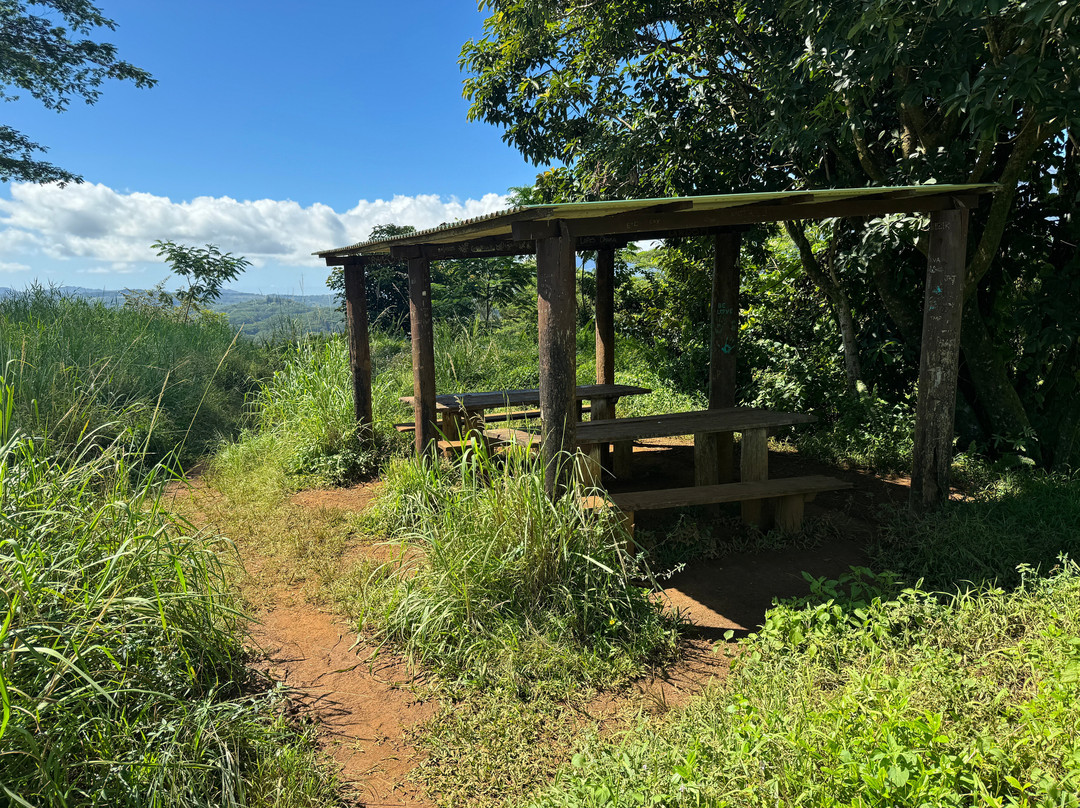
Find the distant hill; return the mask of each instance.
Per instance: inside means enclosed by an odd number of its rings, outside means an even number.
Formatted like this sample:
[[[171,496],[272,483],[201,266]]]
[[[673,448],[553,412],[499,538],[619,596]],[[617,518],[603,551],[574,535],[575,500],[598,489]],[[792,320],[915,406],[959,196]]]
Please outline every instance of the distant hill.
[[[296,337],[311,333],[327,333],[345,330],[343,314],[336,310],[333,294],[309,295],[287,295],[251,293],[225,289],[212,309],[226,314],[232,327],[236,329],[243,327],[244,336],[261,339],[277,336]],[[122,305],[125,291],[96,289],[72,286],[63,286],[56,289],[63,295],[103,301],[107,305]],[[17,291],[6,287],[0,287],[0,297],[11,295]]]

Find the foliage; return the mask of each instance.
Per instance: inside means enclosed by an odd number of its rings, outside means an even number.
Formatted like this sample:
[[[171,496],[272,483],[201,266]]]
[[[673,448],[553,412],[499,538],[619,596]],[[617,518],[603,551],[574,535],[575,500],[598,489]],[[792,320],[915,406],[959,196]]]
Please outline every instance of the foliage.
[[[91,0],[14,0],[0,5],[0,102],[18,100],[11,90],[27,92],[49,109],[63,111],[74,97],[92,105],[99,98],[101,85],[107,80],[132,81],[137,87],[151,87],[156,83],[149,73],[119,59],[113,45],[79,37],[93,34],[99,29],[114,29],[115,25]],[[12,128],[0,125],[0,181],[53,182],[80,182],[82,177],[32,156],[47,149]]]
[[[434,260],[430,266],[433,314],[437,320],[468,323],[478,319],[489,325],[495,315],[502,316],[504,307],[519,303],[522,291],[528,289],[535,276],[535,262],[511,257]],[[365,292],[368,317],[373,327],[387,332],[398,331],[409,333],[408,262],[384,262],[365,265]],[[372,241],[415,233],[415,227],[391,224],[374,226],[367,239]],[[335,268],[327,279],[327,285],[333,292],[340,308],[345,310],[343,270]]]
[[[585,746],[536,806],[664,805],[797,806],[1047,805],[1075,806],[1080,785],[1080,715],[1077,682],[1080,677],[1080,568],[1065,560],[1059,569],[1042,579],[1027,572],[1018,590],[982,589],[941,599],[916,588],[898,592],[893,578],[858,570],[838,581],[815,581],[811,597],[772,609],[761,632],[741,642],[729,676],[663,725],[645,723],[624,738]]]
[[[0,789],[10,804],[52,806],[324,805],[333,798],[332,784],[317,767],[311,739],[297,735],[280,716],[281,695],[251,693],[239,640],[238,616],[223,588],[223,566],[231,555],[226,542],[196,533],[164,511],[160,497],[161,467],[144,476],[140,487],[131,485],[126,452],[101,433],[89,432],[70,450],[40,434],[33,438],[15,428],[14,390],[0,379],[0,700],[0,754],[4,774]]]
[[[233,331],[241,331],[243,336],[272,346],[295,342],[312,335],[343,332],[344,321],[340,311],[329,305],[324,305],[319,302],[309,302],[310,298],[298,299],[294,297],[277,295],[264,295],[233,303],[220,302],[213,306],[214,311],[225,315]]]
[[[192,312],[203,313],[219,298],[224,283],[235,280],[250,263],[246,258],[233,256],[229,253],[222,253],[215,245],[207,244],[203,249],[166,241],[158,241],[151,245],[157,249],[157,255],[165,259],[173,273],[187,280],[187,286],[172,293],[165,291],[164,285],[168,278],[161,281],[151,290],[140,292],[125,292],[125,306],[172,313],[176,304],[180,306],[177,315],[181,321],[187,322]]]
[[[523,451],[511,451],[499,462],[482,451],[467,453],[453,467],[417,459],[397,461],[407,469],[386,474],[381,514],[394,539],[421,550],[424,560],[415,570],[381,569],[373,573],[359,594],[361,624],[385,640],[394,642],[450,680],[478,687],[496,684],[511,687],[522,696],[563,693],[571,682],[603,687],[623,682],[675,646],[673,621],[634,579],[648,575],[640,560],[626,554],[620,522],[605,510],[588,511],[580,504],[578,491],[571,491],[554,502],[545,494],[542,462]]]
[[[487,0],[486,36],[466,44],[462,52],[471,116],[505,127],[505,138],[532,160],[565,164],[538,177],[536,195],[548,200],[642,197],[787,188],[853,186],[995,181],[1003,187],[990,204],[971,213],[961,376],[963,443],[975,440],[990,451],[1017,446],[1046,467],[1075,465],[1080,439],[1080,411],[1074,393],[1080,383],[1080,313],[1059,304],[1077,293],[1076,250],[1080,93],[1080,23],[1068,5],[1048,0],[841,5],[804,0],[736,4],[687,0],[662,4],[615,0],[580,5]],[[810,243],[801,224],[790,227],[810,294],[826,307],[820,319],[842,338],[849,390],[860,380],[895,406],[916,380],[925,242],[919,222],[892,218],[827,225],[822,246]],[[898,366],[876,367],[875,346],[884,346]],[[699,261],[692,272],[707,277],[708,265]],[[708,322],[687,318],[702,335]],[[690,308],[702,297],[678,296]],[[664,309],[678,320],[681,308]]]
[[[268,369],[268,357],[250,344],[239,340],[220,319],[202,318],[185,323],[126,308],[117,308],[36,288],[0,299],[0,368],[15,387],[21,428],[32,434],[49,433],[57,444],[73,445],[87,431],[110,439],[123,435],[129,446],[147,451],[153,460],[175,452],[185,461],[201,456],[223,437],[237,434],[243,420],[245,394]]]
[[[258,463],[273,458],[290,474],[299,475],[310,483],[339,484],[374,471],[379,460],[395,443],[396,437],[386,410],[401,407],[396,400],[383,392],[387,382],[393,382],[393,376],[375,375],[376,426],[373,433],[365,434],[358,430],[353,407],[351,378],[347,354],[342,339],[326,338],[302,341],[288,348],[283,364],[253,397],[253,405],[258,432],[249,434],[245,440],[257,442],[266,449]],[[376,338],[372,353],[378,356],[380,339]],[[400,342],[390,341],[396,351],[400,349]]]

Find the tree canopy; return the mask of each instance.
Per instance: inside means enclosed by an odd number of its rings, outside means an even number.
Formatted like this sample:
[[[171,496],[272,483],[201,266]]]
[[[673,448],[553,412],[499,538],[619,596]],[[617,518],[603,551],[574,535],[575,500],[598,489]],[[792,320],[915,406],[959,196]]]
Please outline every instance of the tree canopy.
[[[1080,448],[1075,404],[1080,313],[1054,303],[1080,294],[1080,267],[1076,255],[1080,226],[1073,213],[1080,196],[1080,27],[1074,3],[1057,0],[875,0],[861,4],[812,0],[601,0],[584,4],[557,0],[486,0],[486,35],[462,48],[470,116],[504,127],[506,140],[535,162],[558,165],[538,178],[538,191],[555,200],[942,182],[998,182],[1004,187],[988,208],[972,212],[969,239],[961,387],[965,404],[985,440],[1021,444],[1043,463],[1067,462]],[[804,268],[842,333],[852,383],[867,371],[859,361],[883,342],[898,341],[917,349],[925,245],[916,223],[886,219],[868,223],[853,219],[825,227],[814,245],[798,223],[787,228]]]
[[[139,87],[151,87],[155,82],[148,72],[118,58],[115,46],[90,39],[99,29],[115,30],[115,22],[103,15],[96,5],[88,0],[0,0],[0,101],[18,101],[20,91],[27,93],[49,109],[61,112],[76,98],[92,105],[100,96],[102,84],[109,79],[132,81]],[[37,155],[47,149],[11,127],[0,124],[0,181],[63,182],[82,181],[78,175],[40,159]]]

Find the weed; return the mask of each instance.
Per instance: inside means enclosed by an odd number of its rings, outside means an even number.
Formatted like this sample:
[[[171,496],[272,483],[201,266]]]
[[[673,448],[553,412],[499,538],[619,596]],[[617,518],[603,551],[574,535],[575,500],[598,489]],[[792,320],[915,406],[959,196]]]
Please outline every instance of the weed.
[[[841,582],[817,581],[812,597],[773,608],[761,633],[743,640],[730,676],[659,727],[649,722],[616,742],[594,742],[584,747],[535,805],[555,807],[617,805],[846,806],[1077,805],[1080,777],[1080,705],[1076,683],[1080,673],[1080,568],[1064,559],[1056,572],[1040,579],[1027,570],[1017,590],[980,589],[944,598],[916,589],[898,590],[895,578],[860,571]]]

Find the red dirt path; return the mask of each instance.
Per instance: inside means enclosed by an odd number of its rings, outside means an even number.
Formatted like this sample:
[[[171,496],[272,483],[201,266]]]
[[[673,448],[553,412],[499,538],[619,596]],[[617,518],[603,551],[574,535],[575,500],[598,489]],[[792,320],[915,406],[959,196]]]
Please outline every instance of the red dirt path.
[[[419,761],[418,753],[406,740],[409,731],[433,716],[437,705],[426,698],[420,673],[404,661],[359,640],[350,625],[308,603],[299,588],[271,591],[251,630],[260,670],[292,687],[291,700],[297,713],[318,721],[320,745],[337,762],[350,799],[361,805],[423,808],[431,803],[406,777]],[[600,698],[596,708],[609,716],[630,700],[661,705],[662,709],[683,704],[711,679],[726,676],[729,659],[715,646],[729,628],[743,634],[759,626],[774,599],[808,594],[809,588],[801,572],[836,578],[851,566],[866,564],[865,544],[873,533],[873,509],[878,505],[907,499],[906,479],[886,480],[864,472],[836,470],[788,453],[771,452],[770,477],[825,472],[854,482],[855,489],[824,495],[807,507],[807,516],[829,518],[840,537],[819,548],[733,553],[721,559],[696,562],[668,582],[663,598],[697,627],[676,664],[638,683],[635,693]],[[643,442],[635,451],[635,489],[688,484],[681,479],[692,474],[692,447],[678,439]],[[346,489],[301,492],[291,499],[296,506],[359,511],[368,505],[377,486],[368,484]],[[348,547],[345,558],[379,553],[380,547]],[[257,569],[274,562],[270,558],[244,557],[247,567]],[[243,537],[236,538],[243,554]]]

